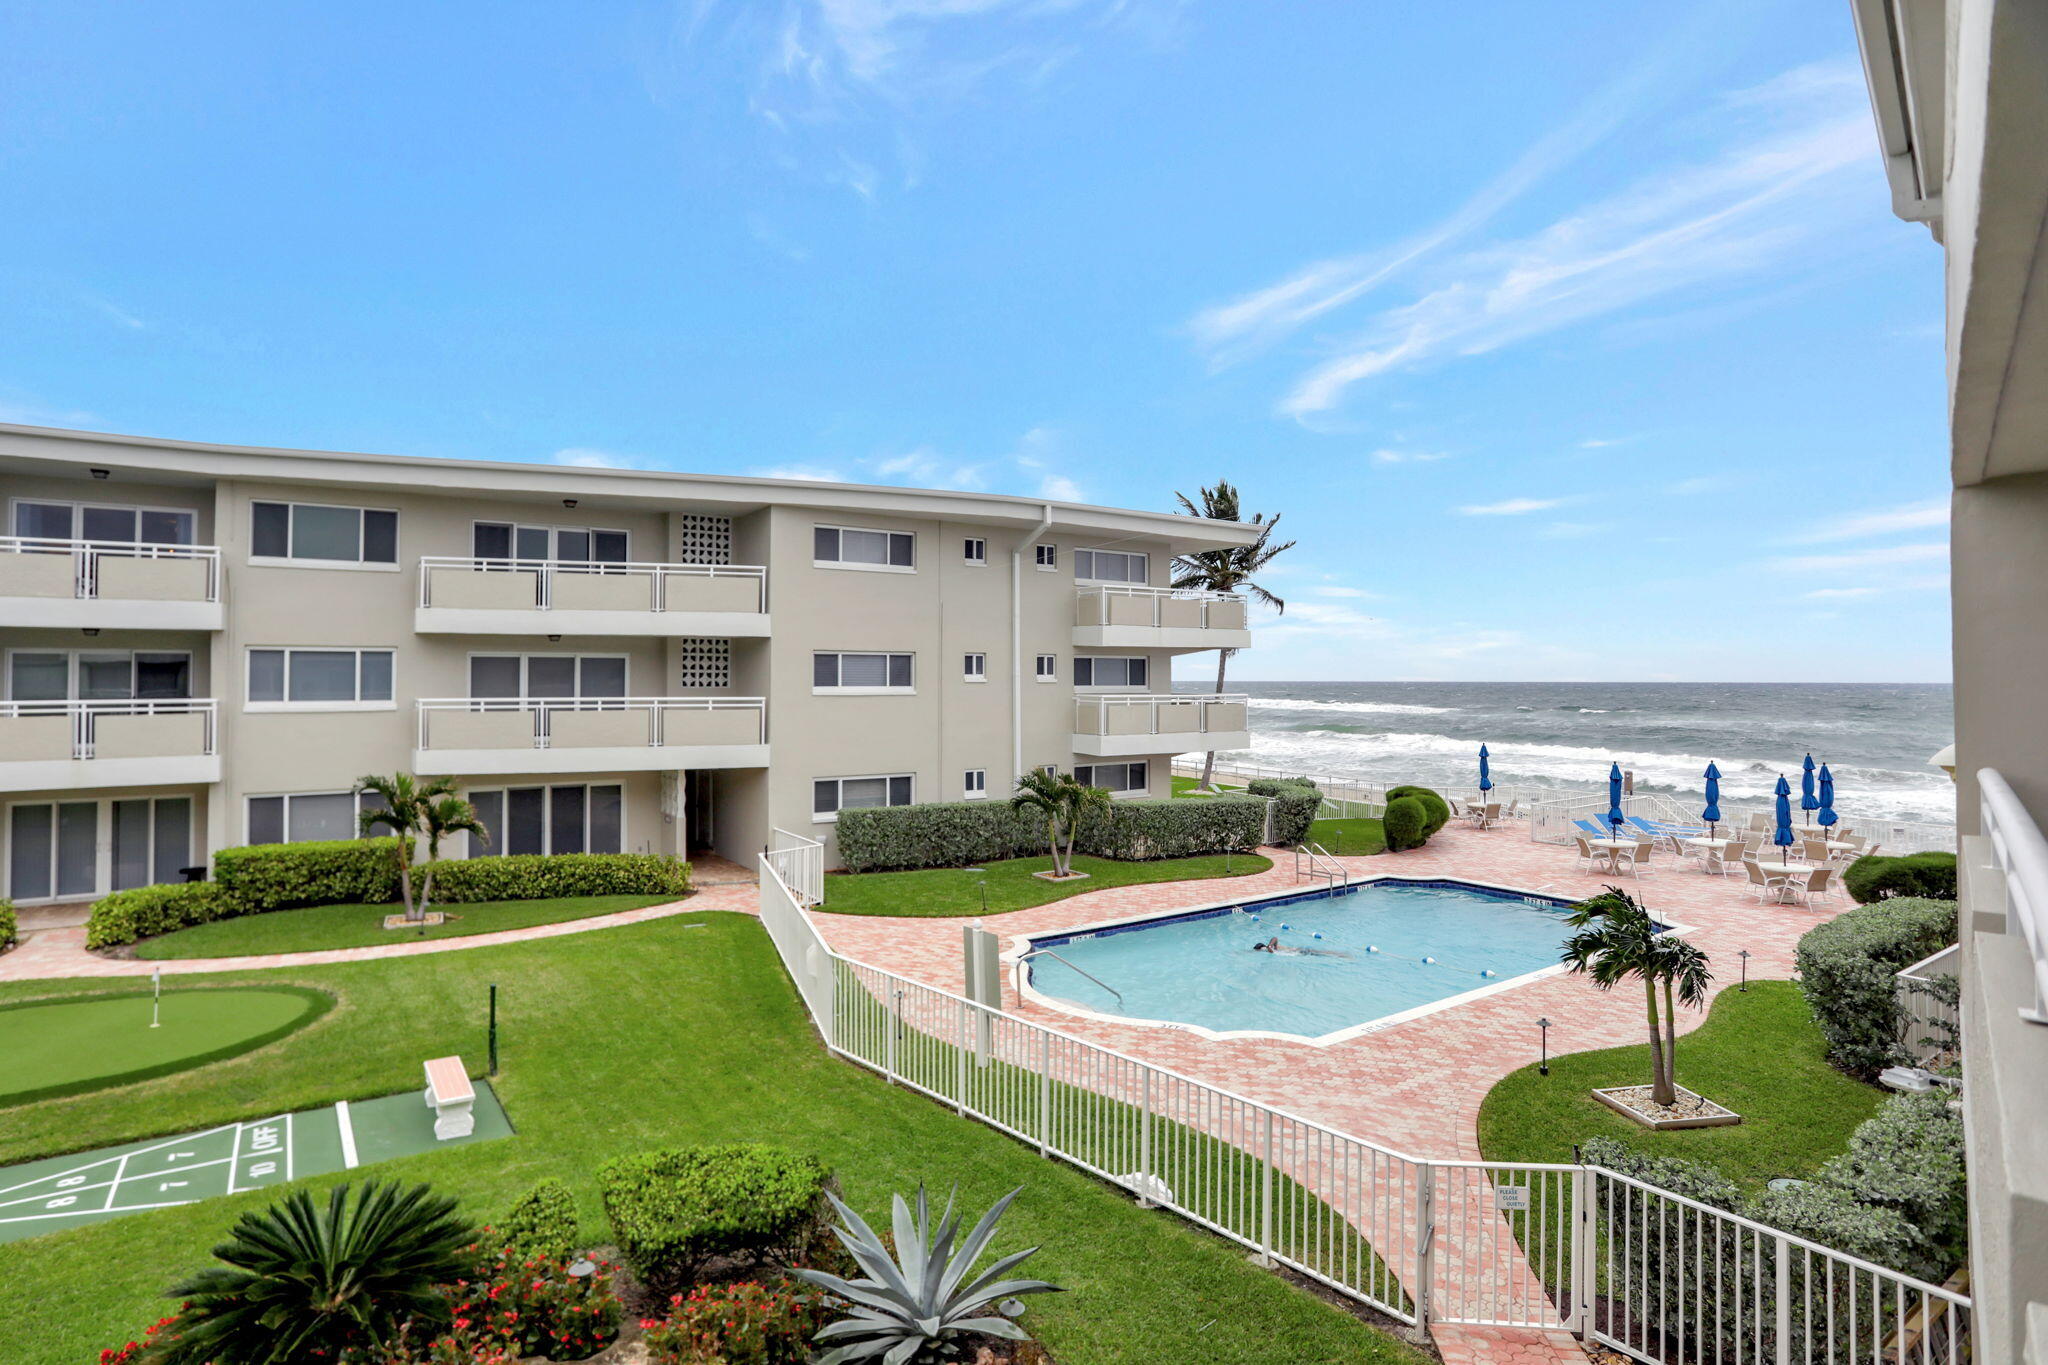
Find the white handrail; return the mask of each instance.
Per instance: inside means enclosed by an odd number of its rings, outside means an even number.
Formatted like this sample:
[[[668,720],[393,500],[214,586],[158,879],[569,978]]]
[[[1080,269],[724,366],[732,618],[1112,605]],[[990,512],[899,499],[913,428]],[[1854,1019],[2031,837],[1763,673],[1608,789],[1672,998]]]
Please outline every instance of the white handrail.
[[[1093,596],[1105,599],[1105,618],[1102,624],[1107,624],[1106,598],[1121,597],[1146,600],[1150,603],[1151,627],[1163,626],[1163,604],[1168,601],[1188,601],[1202,604],[1200,628],[1209,628],[1211,607],[1220,604],[1244,605],[1248,600],[1245,594],[1141,585],[1103,584],[1077,584],[1077,596],[1084,599]]]
[[[765,697],[684,696],[678,697],[480,698],[424,698],[417,700],[418,747],[423,750],[434,748],[429,736],[429,715],[439,712],[529,713],[534,716],[534,748],[551,748],[551,718],[558,713],[623,712],[644,711],[648,721],[646,744],[650,747],[667,747],[659,720],[662,713],[689,711],[754,711],[759,715],[759,734],[756,743],[766,743]]]
[[[13,719],[60,716],[71,719],[73,760],[89,760],[95,757],[97,720],[106,716],[201,715],[204,719],[199,756],[212,756],[216,752],[217,704],[213,698],[155,698],[145,699],[49,700],[20,700],[0,702],[0,718]]]
[[[774,826],[771,831],[777,845],[764,849],[763,859],[799,899],[805,909],[824,902],[823,868],[824,846],[821,842]]]
[[[73,586],[75,598],[96,600],[99,596],[99,563],[102,558],[196,560],[205,565],[204,601],[210,603],[219,601],[220,575],[220,549],[215,546],[10,536],[0,536],[0,554],[70,554],[74,561]]]
[[[2032,1008],[2019,1011],[2025,1019],[2048,1025],[2048,840],[2001,773],[1988,767],[1978,773],[1983,832],[1989,841],[1997,867],[2003,874],[2009,934],[2015,922],[2032,960],[2035,998]]]
[[[553,581],[558,575],[644,577],[648,580],[649,598],[647,611],[668,611],[667,580],[676,577],[754,579],[758,584],[756,610],[766,610],[766,567],[754,565],[722,565],[634,561],[585,561],[457,556],[423,556],[419,558],[420,607],[432,608],[432,570],[443,569],[473,572],[523,572],[535,575],[535,610],[553,610]]]
[[[1196,704],[1200,711],[1197,730],[1163,732],[1171,735],[1212,733],[1208,710],[1214,704],[1244,703],[1249,700],[1246,694],[1216,693],[1092,693],[1075,697],[1074,734],[1107,735],[1107,712],[1099,711],[1091,719],[1088,708],[1098,706],[1149,707],[1150,713],[1146,730],[1137,733],[1159,734],[1159,711],[1162,706],[1181,704]]]

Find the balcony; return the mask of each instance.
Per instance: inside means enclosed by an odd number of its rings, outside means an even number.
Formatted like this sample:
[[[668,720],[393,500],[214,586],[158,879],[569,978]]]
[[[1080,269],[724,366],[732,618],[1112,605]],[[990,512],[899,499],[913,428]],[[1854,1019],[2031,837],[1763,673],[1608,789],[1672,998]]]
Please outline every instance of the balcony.
[[[416,772],[453,775],[538,774],[760,767],[768,764],[764,698],[721,697],[424,699],[418,703],[418,732],[412,767]]]
[[[222,629],[220,553],[217,547],[0,536],[0,626],[214,631]]]
[[[216,745],[216,702],[210,699],[71,701],[20,701],[0,703],[0,791],[73,790],[215,783],[221,779],[221,764]]]
[[[1073,644],[1082,647],[1130,647],[1189,651],[1216,648],[1241,649],[1251,645],[1245,596],[1238,594],[1220,594],[1126,585],[1090,585],[1077,588]]]
[[[424,634],[766,637],[769,633],[765,567],[745,566],[422,557],[419,568],[420,597],[415,614],[415,631]]]
[[[1208,750],[1232,750],[1249,748],[1247,698],[1244,694],[1111,694],[1075,697],[1074,754],[1101,757],[1144,756]]]

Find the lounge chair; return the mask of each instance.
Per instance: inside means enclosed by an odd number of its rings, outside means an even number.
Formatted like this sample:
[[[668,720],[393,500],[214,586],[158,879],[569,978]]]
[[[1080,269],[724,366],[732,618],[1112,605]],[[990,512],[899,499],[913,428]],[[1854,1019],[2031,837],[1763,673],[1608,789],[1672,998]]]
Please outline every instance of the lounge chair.
[[[1596,822],[1588,819],[1577,819],[1573,821],[1575,827],[1586,833],[1591,837],[1600,838],[1612,837],[1609,831]]]

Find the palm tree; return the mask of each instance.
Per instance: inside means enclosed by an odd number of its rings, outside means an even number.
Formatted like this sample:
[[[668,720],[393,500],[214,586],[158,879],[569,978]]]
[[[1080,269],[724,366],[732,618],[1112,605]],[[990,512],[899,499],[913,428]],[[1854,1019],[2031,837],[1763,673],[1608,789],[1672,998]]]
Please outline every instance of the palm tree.
[[[1258,538],[1247,545],[1185,554],[1173,560],[1171,587],[1222,593],[1242,592],[1284,615],[1286,602],[1253,580],[1255,575],[1297,542],[1272,543],[1272,534],[1281,517],[1276,514],[1269,522],[1262,513],[1251,516],[1250,523],[1261,528]],[[1187,515],[1213,520],[1242,522],[1239,493],[1228,481],[1220,480],[1215,486],[1199,488],[1199,503],[1178,492],[1174,496]],[[1235,651],[1219,648],[1216,692],[1224,690],[1228,661]],[[1212,749],[1206,755],[1201,788],[1211,792],[1216,754]]]
[[[469,1274],[475,1229],[455,1215],[456,1201],[421,1185],[411,1187],[371,1182],[349,1209],[346,1182],[331,1190],[323,1215],[308,1191],[297,1191],[263,1211],[244,1214],[213,1255],[226,1265],[207,1268],[167,1292],[185,1303],[172,1336],[152,1359],[166,1365],[234,1362],[238,1365],[281,1365],[315,1359],[336,1360],[351,1348],[375,1347],[395,1340],[409,1320],[415,1332],[449,1324],[451,1301],[436,1288]]]
[[[1080,828],[1095,812],[1108,809],[1109,797],[1104,789],[1083,784],[1070,774],[1034,769],[1018,777],[1010,803],[1013,810],[1037,810],[1045,815],[1055,877],[1071,876],[1072,848]]]
[[[424,809],[439,799],[455,795],[454,779],[443,776],[421,784],[411,774],[400,772],[391,776],[367,775],[358,779],[356,786],[383,799],[383,807],[364,810],[359,814],[359,831],[366,836],[379,826],[388,826],[397,836],[396,859],[406,920],[417,921],[424,918],[424,903],[415,908],[411,875],[416,844],[426,824]]]
[[[420,812],[421,826],[425,836],[428,857],[423,869],[418,913],[424,918],[431,898],[434,869],[440,858],[442,839],[456,833],[469,833],[488,845],[490,836],[473,804],[458,796],[444,795],[423,804]]]
[[[1561,959],[1571,972],[1587,974],[1603,992],[1634,976],[1643,981],[1652,1065],[1651,1102],[1668,1107],[1675,1102],[1676,1002],[1695,1007],[1705,1002],[1710,977],[1707,954],[1689,942],[1663,935],[1646,908],[1620,887],[1608,886],[1603,893],[1576,905],[1567,921],[1576,932],[1565,943]],[[1664,993],[1661,1027],[1658,992],[1661,985]]]

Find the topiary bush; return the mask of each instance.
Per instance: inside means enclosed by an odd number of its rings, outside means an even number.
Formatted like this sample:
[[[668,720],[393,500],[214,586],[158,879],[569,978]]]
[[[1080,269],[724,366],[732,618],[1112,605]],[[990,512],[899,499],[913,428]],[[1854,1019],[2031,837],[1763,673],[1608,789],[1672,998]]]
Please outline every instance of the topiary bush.
[[[1423,838],[1425,842],[1448,823],[1452,813],[1448,802],[1438,793],[1431,789],[1412,785],[1405,785],[1387,789],[1388,802],[1404,797],[1412,797],[1422,804],[1425,815]]]
[[[496,1231],[503,1245],[525,1254],[556,1261],[569,1259],[579,1248],[577,1241],[579,1221],[573,1195],[560,1180],[549,1178],[538,1182],[516,1201]]]
[[[1906,1057],[1901,1043],[1908,1023],[1897,1001],[1895,973],[1955,941],[1957,921],[1955,901],[1893,897],[1860,906],[1805,932],[1796,951],[1801,989],[1827,1042],[1829,1060],[1845,1071],[1867,1077]]]
[[[395,902],[400,895],[395,862],[396,839],[378,838],[242,846],[220,850],[214,856],[213,879],[238,906],[237,914],[250,914],[316,905]]]
[[[0,952],[4,952],[18,942],[18,922],[16,912],[11,900],[0,897]]]
[[[715,1258],[783,1266],[804,1257],[823,1242],[828,1226],[828,1172],[816,1159],[762,1143],[661,1149],[617,1158],[598,1167],[596,1181],[621,1254],[645,1283],[664,1294],[689,1282]]]
[[[1320,790],[1312,779],[1305,777],[1290,777],[1286,778],[1257,778],[1247,783],[1245,790],[1250,795],[1262,797],[1275,797],[1285,794],[1292,789]]]
[[[1032,812],[1012,810],[1006,802],[972,801],[841,811],[836,827],[840,861],[848,872],[966,866],[1045,853],[1047,845],[1044,818]],[[1118,800],[1084,824],[1076,838],[1076,853],[1135,862],[1257,847],[1264,832],[1265,802],[1245,796],[1223,796],[1202,800]]]
[[[449,860],[433,864],[432,903],[451,904],[606,895],[667,895],[679,897],[690,892],[690,864],[669,855],[620,853],[612,854],[511,855]]]
[[[1945,852],[1924,852],[1899,856],[1863,856],[1852,862],[1843,875],[1843,882],[1852,899],[1861,905],[1896,897],[1915,897],[1954,900],[1958,894],[1957,855]]]
[[[1425,829],[1427,817],[1423,804],[1416,797],[1406,796],[1390,799],[1381,818],[1388,852],[1396,852],[1422,846],[1427,840]]]
[[[113,947],[244,913],[216,884],[203,882],[146,886],[115,892],[97,901],[91,909],[86,928],[88,950]]]

